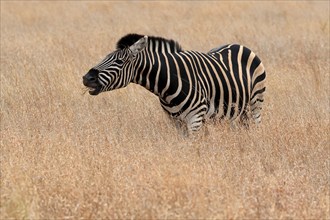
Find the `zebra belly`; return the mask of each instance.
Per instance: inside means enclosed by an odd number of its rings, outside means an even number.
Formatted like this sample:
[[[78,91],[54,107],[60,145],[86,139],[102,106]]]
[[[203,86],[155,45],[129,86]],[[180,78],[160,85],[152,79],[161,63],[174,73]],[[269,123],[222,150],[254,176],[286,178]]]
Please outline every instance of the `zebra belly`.
[[[205,116],[206,119],[219,119],[234,120],[238,118],[245,110],[246,112],[247,105],[243,106],[238,106],[238,108],[235,107],[240,104],[238,103],[237,105],[235,102],[231,102],[231,107],[228,107],[228,103],[223,103],[222,105],[220,102],[218,106],[215,106],[214,102],[209,104],[209,108]]]

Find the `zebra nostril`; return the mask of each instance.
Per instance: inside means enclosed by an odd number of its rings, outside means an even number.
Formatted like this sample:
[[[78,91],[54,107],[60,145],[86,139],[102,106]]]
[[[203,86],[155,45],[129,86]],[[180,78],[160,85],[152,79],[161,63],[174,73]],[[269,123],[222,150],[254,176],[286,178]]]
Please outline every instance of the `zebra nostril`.
[[[83,84],[86,86],[91,86],[93,84],[97,83],[97,78],[93,76],[85,75],[83,78]]]
[[[92,76],[88,78],[88,81],[91,82],[96,82],[96,78]]]
[[[94,83],[97,82],[98,75],[98,71],[94,69],[92,69],[83,77],[85,79],[83,80],[90,83]]]

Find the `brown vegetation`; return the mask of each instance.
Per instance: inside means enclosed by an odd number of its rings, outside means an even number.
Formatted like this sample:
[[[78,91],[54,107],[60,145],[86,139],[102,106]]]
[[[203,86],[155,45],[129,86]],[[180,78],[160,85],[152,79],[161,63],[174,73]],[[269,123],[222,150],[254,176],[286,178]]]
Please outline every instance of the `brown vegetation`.
[[[1,2],[1,180],[1,195],[0,218],[60,219],[81,218],[99,219],[104,218],[216,219],[257,218],[330,219],[329,186],[329,94],[329,2],[319,2],[152,2]],[[132,32],[161,36],[177,40],[186,49],[207,51],[214,47],[233,42],[242,43],[256,52],[262,60],[267,70],[267,94],[264,107],[262,124],[258,127],[253,126],[248,130],[241,129],[231,130],[227,123],[210,123],[195,138],[185,138],[175,128],[161,108],[156,96],[136,85],[94,97],[84,93],[81,77],[114,47],[119,37]]]

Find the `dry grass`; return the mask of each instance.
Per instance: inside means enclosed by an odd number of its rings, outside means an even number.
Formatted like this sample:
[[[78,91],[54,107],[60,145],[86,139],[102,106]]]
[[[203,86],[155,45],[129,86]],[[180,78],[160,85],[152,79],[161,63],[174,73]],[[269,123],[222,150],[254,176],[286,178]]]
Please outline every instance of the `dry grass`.
[[[188,2],[43,2],[1,2],[1,195],[0,218],[61,219],[82,218],[99,219],[103,218],[184,219],[284,218],[297,219],[330,219],[329,184],[329,114],[330,110],[329,95],[329,2]],[[267,94],[261,126],[245,130],[233,130],[225,123],[210,124],[193,139],[185,138],[177,132],[159,105],[157,98],[139,86],[131,85],[127,88],[93,97],[83,93],[81,76],[113,48],[117,40],[125,33],[136,32],[177,39],[184,48],[205,51],[226,43],[239,42],[251,48],[261,57],[268,72]]]

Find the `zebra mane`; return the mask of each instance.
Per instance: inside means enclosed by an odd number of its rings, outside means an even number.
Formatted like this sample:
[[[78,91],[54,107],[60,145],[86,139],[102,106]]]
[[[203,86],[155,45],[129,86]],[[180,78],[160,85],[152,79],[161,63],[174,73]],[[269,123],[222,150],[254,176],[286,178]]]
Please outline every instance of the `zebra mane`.
[[[145,35],[133,34],[128,34],[120,39],[117,43],[117,49],[124,49],[129,47],[132,45],[144,36]],[[160,37],[148,36],[148,40],[149,44],[151,41],[154,42],[158,41],[159,42],[163,42],[168,44],[170,49],[170,52],[178,52],[183,51],[182,47],[180,46],[178,42]],[[161,46],[157,49],[160,51],[161,50]]]

